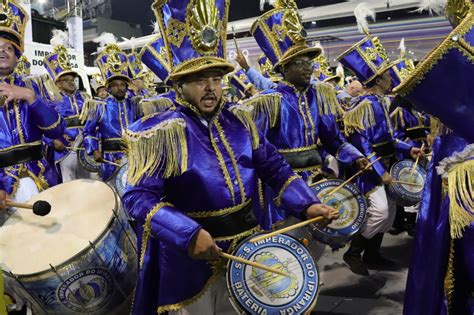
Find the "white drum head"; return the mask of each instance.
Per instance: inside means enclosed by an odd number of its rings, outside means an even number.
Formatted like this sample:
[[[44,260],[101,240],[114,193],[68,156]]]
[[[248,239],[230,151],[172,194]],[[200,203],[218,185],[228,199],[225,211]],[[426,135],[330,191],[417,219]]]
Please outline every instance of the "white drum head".
[[[115,193],[109,186],[100,181],[86,180],[81,179],[59,185],[42,192],[27,202],[31,204],[38,200],[45,200],[51,204],[51,212],[43,217],[35,215],[32,210],[18,209],[5,223],[0,229],[0,262],[4,265],[4,269],[9,270],[16,275],[24,275],[36,273],[49,269],[49,264],[56,266],[66,261],[84,249],[90,246],[89,241],[94,242],[106,228],[113,215],[112,210],[117,208]]]

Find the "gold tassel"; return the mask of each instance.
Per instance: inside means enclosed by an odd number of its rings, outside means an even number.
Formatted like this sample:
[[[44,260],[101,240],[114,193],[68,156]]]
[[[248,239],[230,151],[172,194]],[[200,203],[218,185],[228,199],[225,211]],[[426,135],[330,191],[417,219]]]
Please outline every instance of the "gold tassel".
[[[390,114],[390,116],[393,126],[394,130],[397,130],[399,127],[404,128],[406,123],[404,119],[403,112],[402,108],[398,107]],[[400,127],[399,124],[399,120],[400,122]]]
[[[467,160],[454,167],[448,171],[448,192],[450,200],[450,232],[453,239],[461,238],[465,228],[474,222],[474,160]]]
[[[258,95],[247,100],[242,103],[247,106],[251,106],[254,108],[253,113],[253,117],[254,121],[260,114],[264,114],[269,119],[270,127],[275,127],[280,115],[281,97],[281,93],[275,93],[271,94],[264,94]]]
[[[151,99],[144,99],[139,102],[139,113],[141,113],[143,117],[144,116],[150,115],[156,113],[162,112],[168,109],[173,106],[173,103],[171,99],[166,98],[162,97],[163,98]]]
[[[252,113],[255,107],[247,105],[240,104],[231,107],[230,110],[244,125],[251,135],[252,139],[252,147],[255,151],[259,146],[259,134],[256,126],[252,118]]]
[[[128,182],[133,185],[137,183],[146,175],[150,176],[159,170],[161,178],[168,178],[180,175],[187,170],[188,152],[186,137],[186,122],[181,117],[164,121],[147,130],[139,132],[134,132],[127,130],[124,132],[123,139],[126,144],[129,164],[128,173]]]
[[[320,115],[332,115],[336,117],[340,117],[345,113],[341,106],[337,98],[336,92],[334,88],[331,84],[327,83],[317,83],[315,86],[317,94],[318,107]]]
[[[343,118],[346,137],[355,132],[359,132],[375,125],[375,120],[371,101],[366,99],[357,105],[356,107],[345,113]]]
[[[82,110],[79,116],[79,118],[83,124],[87,121],[85,120],[91,119],[96,115],[97,111],[100,106],[104,106],[107,104],[104,102],[89,98],[89,99],[85,100]]]
[[[449,254],[448,259],[448,267],[447,265],[446,273],[444,279],[444,287],[445,295],[447,300],[448,308],[448,314],[451,308],[452,304],[452,300],[454,295],[455,282],[454,275],[454,240],[451,239],[450,242]]]

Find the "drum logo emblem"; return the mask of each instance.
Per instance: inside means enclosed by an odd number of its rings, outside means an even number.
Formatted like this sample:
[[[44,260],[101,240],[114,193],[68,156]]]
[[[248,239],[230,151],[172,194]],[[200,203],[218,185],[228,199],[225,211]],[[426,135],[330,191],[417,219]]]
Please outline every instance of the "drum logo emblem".
[[[57,295],[60,302],[67,308],[76,312],[94,312],[107,305],[111,298],[114,287],[114,283],[111,275],[107,270],[99,268],[91,268],[79,272],[66,279],[57,290]]]

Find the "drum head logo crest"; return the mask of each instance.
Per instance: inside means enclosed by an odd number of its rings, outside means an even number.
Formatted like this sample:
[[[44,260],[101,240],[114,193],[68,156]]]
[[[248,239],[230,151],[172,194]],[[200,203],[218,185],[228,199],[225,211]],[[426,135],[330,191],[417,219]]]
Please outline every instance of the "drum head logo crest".
[[[112,276],[110,274],[107,270],[99,268],[91,268],[75,274],[65,281],[57,290],[57,295],[60,302],[67,308],[76,312],[94,312],[104,307],[110,300],[114,287]]]

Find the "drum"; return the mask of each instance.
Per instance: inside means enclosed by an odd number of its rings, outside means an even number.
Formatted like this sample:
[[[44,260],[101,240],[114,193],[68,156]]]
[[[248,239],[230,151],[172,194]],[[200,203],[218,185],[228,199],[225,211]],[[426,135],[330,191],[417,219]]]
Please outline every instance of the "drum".
[[[337,249],[343,247],[351,238],[357,234],[362,227],[367,214],[367,205],[366,200],[355,184],[349,183],[345,185],[334,194],[328,194],[333,190],[341,185],[344,181],[337,179],[329,179],[320,181],[312,185],[312,190],[321,202],[338,210],[340,215],[338,219],[333,221],[328,225],[324,227],[317,224],[311,224],[307,226],[314,238],[328,245],[333,249]]]
[[[388,185],[387,191],[389,195],[398,205],[407,207],[412,206],[420,202],[427,175],[426,170],[418,164],[412,175],[412,169],[415,162],[411,160],[401,160],[392,165],[390,172],[394,182]]]
[[[89,156],[85,150],[79,150],[77,155],[78,157],[78,161],[79,165],[87,171],[93,173],[98,173],[100,169],[101,163],[96,162],[91,154]],[[81,143],[80,147],[83,148],[82,143]]]
[[[6,292],[20,297],[25,301],[35,314],[109,314],[126,313],[130,308],[131,296],[136,282],[137,264],[136,240],[114,192],[109,186],[99,181],[87,180],[75,180],[49,189],[39,194],[29,201],[46,200],[51,204],[52,209],[49,215],[42,217],[36,216],[29,210],[17,210],[5,223],[0,230],[0,244],[2,244],[3,267],[6,283]]]
[[[121,197],[124,195],[127,182],[128,174],[127,176],[128,170],[128,163],[125,161],[123,165],[121,166],[117,172],[115,179],[115,187],[119,196]]]
[[[233,261],[228,261],[227,280],[227,285],[232,304],[239,314],[298,314],[309,313],[315,305],[317,296],[319,292],[319,275],[317,266],[309,251],[300,241],[286,234],[282,234],[254,243],[248,241],[256,235],[246,239],[238,245],[233,254],[242,258],[275,268],[290,274],[291,278],[275,274],[247,265]]]

